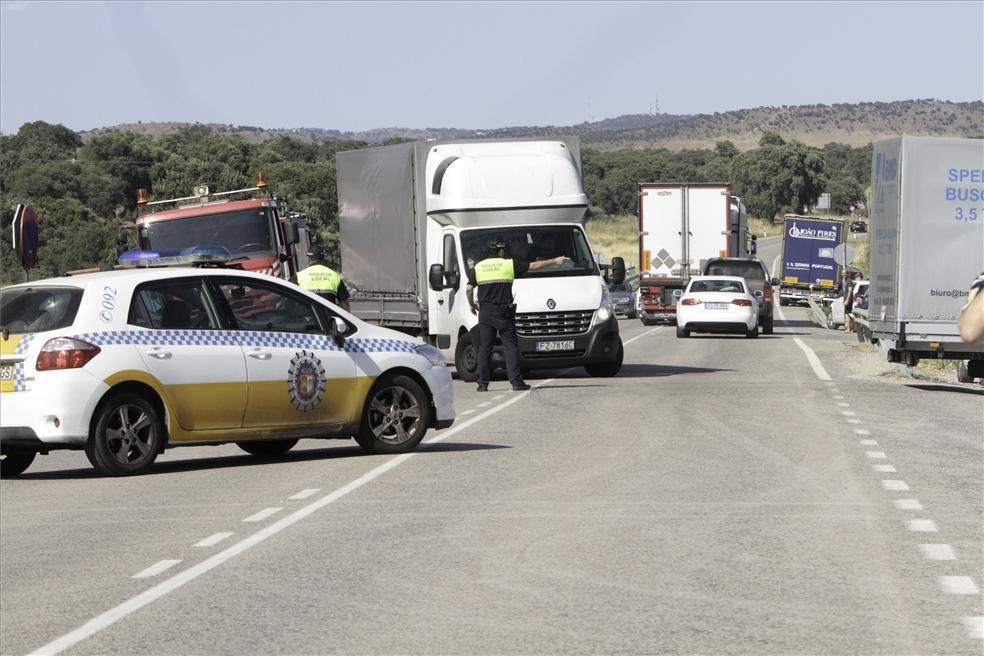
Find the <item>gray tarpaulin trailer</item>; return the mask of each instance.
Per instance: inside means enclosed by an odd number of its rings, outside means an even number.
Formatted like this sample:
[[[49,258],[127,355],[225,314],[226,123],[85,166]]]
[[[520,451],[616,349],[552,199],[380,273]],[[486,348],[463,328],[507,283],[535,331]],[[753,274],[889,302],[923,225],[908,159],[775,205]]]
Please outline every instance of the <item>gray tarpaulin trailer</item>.
[[[958,321],[972,282],[984,268],[984,140],[917,137],[902,137],[874,143],[872,178],[871,229],[871,270],[869,294],[869,318],[873,335],[884,343],[889,360],[914,365],[922,358],[972,360],[970,370],[974,376],[984,376],[984,346],[963,343],[958,332]]]

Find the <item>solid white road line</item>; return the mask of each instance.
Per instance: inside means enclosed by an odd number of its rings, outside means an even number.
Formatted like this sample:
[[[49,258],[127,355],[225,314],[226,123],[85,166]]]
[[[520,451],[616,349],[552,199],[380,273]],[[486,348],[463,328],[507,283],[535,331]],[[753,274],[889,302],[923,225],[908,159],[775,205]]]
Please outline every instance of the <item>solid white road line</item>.
[[[955,552],[951,546],[947,544],[919,544],[918,548],[926,559],[933,560],[949,561],[956,560]]]
[[[824,368],[814,351],[808,346],[798,337],[793,337],[794,341],[805,354],[810,365],[818,379],[825,381],[831,380],[831,378]]]
[[[938,532],[937,526],[932,519],[913,519],[905,521],[908,529],[913,532]]]
[[[897,509],[904,510],[922,510],[923,508],[922,504],[916,499],[899,499],[893,500],[893,504]]]
[[[877,464],[872,466],[874,471],[882,473],[893,473],[897,472],[896,468],[892,465],[888,464]]]
[[[182,562],[181,560],[163,560],[130,577],[136,579],[153,577]]]
[[[968,636],[974,639],[984,639],[984,616],[975,617],[969,616],[961,618],[967,632]]]
[[[284,508],[279,507],[269,507],[271,508],[266,508],[242,520],[244,522],[259,522],[275,514]]]
[[[945,592],[950,594],[975,595],[979,593],[979,589],[973,579],[968,576],[940,576],[939,581],[942,588]]]
[[[898,480],[882,480],[881,482],[883,489],[890,491],[906,491],[910,489],[908,485],[904,481]]]
[[[74,630],[32,652],[31,656],[54,655],[73,646],[217,567],[366,484],[407,461],[419,452],[411,452],[396,456],[327,495],[297,510],[205,560],[181,572],[117,606],[106,611]],[[488,410],[473,418],[446,430],[421,445],[425,450],[427,445],[441,442],[521,400],[532,392],[527,391],[513,396],[503,403]],[[624,345],[658,331],[659,327],[623,342]],[[548,379],[533,385],[534,390],[557,379]]]
[[[194,544],[193,547],[211,547],[233,535],[235,533],[229,532],[218,532],[209,537],[204,539],[199,542]]]
[[[311,496],[320,491],[320,488],[309,488],[301,491],[287,498],[290,500],[300,500],[305,499]]]

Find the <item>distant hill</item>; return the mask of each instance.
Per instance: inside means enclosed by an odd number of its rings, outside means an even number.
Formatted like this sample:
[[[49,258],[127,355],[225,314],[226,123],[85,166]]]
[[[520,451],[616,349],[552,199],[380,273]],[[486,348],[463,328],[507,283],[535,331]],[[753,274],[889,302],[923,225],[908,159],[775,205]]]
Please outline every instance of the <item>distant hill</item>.
[[[486,130],[447,128],[380,128],[358,133],[319,128],[270,129],[251,126],[219,124],[199,124],[219,134],[235,134],[248,141],[260,142],[283,135],[315,143],[328,140],[354,140],[377,144],[393,139],[455,139],[480,137],[493,138],[568,135],[580,135],[583,145],[600,150],[663,148],[674,150],[712,148],[717,141],[730,140],[742,151],[756,147],[762,132],[768,130],[779,132],[784,138],[819,147],[831,141],[861,147],[874,139],[905,134],[929,136],[984,137],[984,102],[954,102],[927,99],[847,104],[763,107],[711,114],[689,115],[650,114],[628,115],[570,126],[520,126]],[[188,125],[184,123],[141,123],[95,129],[82,133],[83,138],[111,132],[128,132],[157,137]]]

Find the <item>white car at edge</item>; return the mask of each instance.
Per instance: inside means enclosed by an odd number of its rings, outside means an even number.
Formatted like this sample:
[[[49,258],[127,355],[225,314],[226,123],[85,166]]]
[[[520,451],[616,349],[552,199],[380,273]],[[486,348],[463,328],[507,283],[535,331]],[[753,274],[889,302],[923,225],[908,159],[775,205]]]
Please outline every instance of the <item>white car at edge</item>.
[[[727,276],[698,276],[691,279],[679,299],[676,310],[677,321],[676,336],[682,338],[689,337],[691,332],[711,332],[740,333],[749,338],[757,338],[759,333],[758,319],[759,301],[758,297],[762,292],[752,293],[748,284],[743,277]]]
[[[421,340],[363,322],[310,292],[276,278],[230,269],[180,267],[119,270],[24,283],[0,289],[0,470],[5,477],[22,473],[38,454],[58,449],[82,449],[95,468],[107,476],[144,473],[164,449],[177,446],[234,442],[250,454],[269,457],[288,451],[301,438],[354,438],[368,452],[397,453],[414,449],[430,427],[445,428],[454,422],[452,378],[439,351]]]

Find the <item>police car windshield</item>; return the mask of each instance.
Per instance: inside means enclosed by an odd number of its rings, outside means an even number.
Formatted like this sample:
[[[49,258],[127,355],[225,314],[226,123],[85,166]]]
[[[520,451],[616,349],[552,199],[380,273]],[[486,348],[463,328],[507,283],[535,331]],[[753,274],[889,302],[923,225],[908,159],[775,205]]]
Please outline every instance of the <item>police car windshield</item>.
[[[73,325],[81,301],[83,289],[74,287],[17,287],[0,290],[0,317],[2,321],[0,328],[6,334],[28,334],[61,329]]]
[[[571,259],[562,265],[552,266],[528,273],[526,277],[583,276],[600,274],[586,239],[580,227],[567,225],[563,226],[521,226],[505,228],[478,229],[462,231],[461,240],[465,263],[468,268],[474,268],[476,263],[488,256],[488,241],[499,240],[506,244],[505,257],[516,257],[530,262],[563,256]]]
[[[269,257],[275,254],[271,232],[271,221],[266,207],[149,222],[141,230],[141,249],[146,250],[178,249],[193,246],[204,246],[225,247],[235,257],[240,256],[248,258]]]

